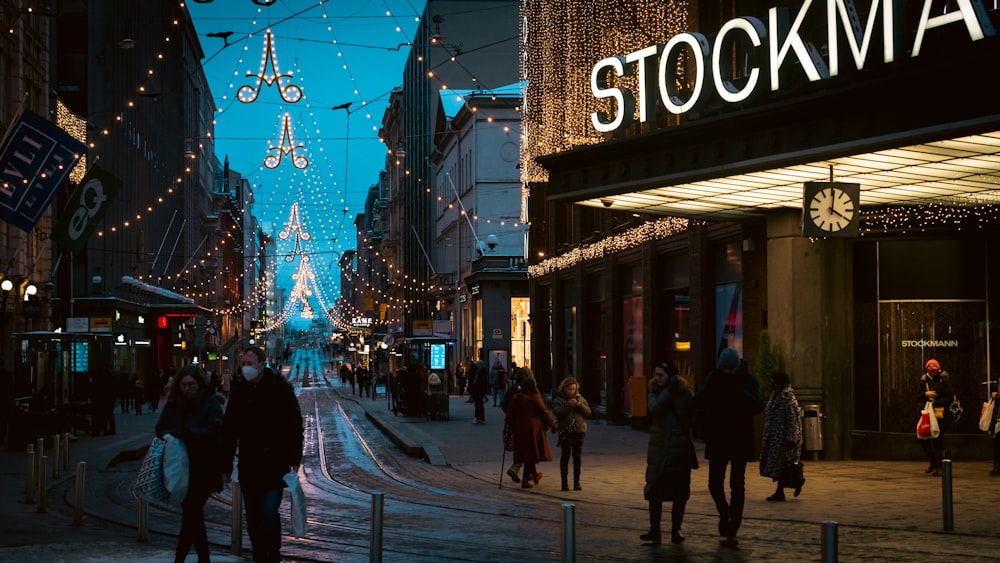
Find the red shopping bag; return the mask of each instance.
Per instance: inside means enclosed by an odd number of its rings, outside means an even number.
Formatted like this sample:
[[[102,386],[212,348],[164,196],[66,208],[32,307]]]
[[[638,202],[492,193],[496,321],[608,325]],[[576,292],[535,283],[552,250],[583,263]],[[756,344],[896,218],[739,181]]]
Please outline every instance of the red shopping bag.
[[[929,401],[925,406],[918,421],[916,431],[918,439],[932,439],[939,436],[940,431],[934,411],[933,403]]]

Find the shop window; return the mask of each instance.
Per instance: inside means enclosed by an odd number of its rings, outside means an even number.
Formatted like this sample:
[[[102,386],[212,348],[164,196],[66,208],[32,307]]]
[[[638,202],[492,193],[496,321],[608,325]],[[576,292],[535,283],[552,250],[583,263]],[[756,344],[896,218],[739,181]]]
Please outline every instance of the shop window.
[[[521,367],[531,367],[531,326],[529,321],[530,305],[530,299],[526,297],[511,297],[511,360]]]
[[[714,258],[716,281],[715,312],[716,339],[717,345],[715,352],[716,357],[724,348],[733,348],[743,358],[742,285],[742,242],[732,241],[716,247]]]

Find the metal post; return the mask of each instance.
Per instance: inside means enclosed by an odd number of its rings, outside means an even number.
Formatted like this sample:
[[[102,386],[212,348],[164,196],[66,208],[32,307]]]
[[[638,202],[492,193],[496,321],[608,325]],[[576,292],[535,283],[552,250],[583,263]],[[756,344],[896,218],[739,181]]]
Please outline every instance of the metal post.
[[[25,469],[25,503],[30,504],[34,502],[34,486],[35,464],[35,450],[33,444],[27,444],[26,448]]]
[[[942,489],[943,519],[944,531],[954,531],[954,526],[953,501],[952,494],[952,460],[948,459],[942,459]]]
[[[62,435],[63,443],[64,460],[63,469],[67,470],[70,468],[69,449],[69,445],[70,441],[68,431]]]
[[[576,563],[575,520],[575,505],[565,502],[562,506],[562,554],[561,563]]]
[[[38,468],[38,486],[37,513],[46,513],[46,507],[47,477],[46,473],[47,469],[47,456],[42,455],[39,459]]]
[[[238,482],[233,481],[231,488],[231,541],[230,550],[233,555],[240,556],[242,552],[242,526],[243,522],[242,517],[243,512],[240,486]]]
[[[384,502],[383,493],[379,492],[372,492],[371,520],[372,525],[370,540],[370,555],[369,559],[370,563],[381,563],[382,559],[383,518],[383,508]]]
[[[75,480],[74,495],[73,517],[72,521],[74,526],[79,526],[82,522],[86,483],[86,462],[82,461],[77,464]]]
[[[838,559],[838,541],[837,522],[833,521],[823,521],[821,531],[822,554],[821,563],[837,563]]]
[[[57,433],[53,438],[53,453],[52,476],[53,479],[58,479],[60,471],[60,466],[61,462],[60,455],[60,449],[61,441],[59,436]]]
[[[148,500],[142,497],[138,497],[137,502],[137,543],[148,543]]]

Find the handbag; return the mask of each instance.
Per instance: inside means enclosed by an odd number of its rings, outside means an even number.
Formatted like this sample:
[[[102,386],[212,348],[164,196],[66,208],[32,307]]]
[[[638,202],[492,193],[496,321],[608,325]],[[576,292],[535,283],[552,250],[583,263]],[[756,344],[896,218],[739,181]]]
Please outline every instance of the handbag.
[[[301,538],[305,537],[307,524],[306,511],[306,499],[297,472],[289,471],[282,478],[289,490],[291,501],[291,508],[290,512],[293,536],[297,538]]]
[[[804,466],[800,460],[795,462],[789,462],[783,469],[779,479],[780,486],[784,488],[800,488],[805,481],[804,474]]]
[[[930,439],[937,438],[941,432],[934,411],[933,401],[928,401],[921,413],[916,430],[918,439]]]
[[[953,395],[953,399],[948,408],[948,409],[952,416],[952,421],[955,423],[959,422],[964,411],[959,399],[958,399],[957,395]]]
[[[189,459],[186,447],[182,440],[170,434],[166,434],[164,438],[162,471],[164,486],[169,493],[171,501],[176,504],[180,504],[185,498],[189,489],[190,466]]]
[[[990,431],[994,413],[995,403],[993,400],[989,400],[983,403],[979,419],[979,429],[983,431]]]
[[[558,440],[557,445],[568,444],[570,440],[571,436],[570,435],[576,432],[575,418],[572,418],[570,422],[567,426],[563,428],[558,431]]]
[[[139,471],[137,478],[130,491],[136,496],[151,501],[166,503],[170,501],[170,493],[165,487],[163,475],[164,441],[158,437],[154,437],[148,449]]]

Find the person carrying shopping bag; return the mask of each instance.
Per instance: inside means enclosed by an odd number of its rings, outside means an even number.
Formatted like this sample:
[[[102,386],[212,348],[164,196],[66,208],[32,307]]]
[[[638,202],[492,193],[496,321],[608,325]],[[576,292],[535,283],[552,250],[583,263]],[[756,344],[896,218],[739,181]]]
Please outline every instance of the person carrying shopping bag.
[[[929,463],[925,473],[935,476],[941,476],[942,460],[944,456],[944,436],[950,422],[946,415],[947,409],[953,399],[954,393],[947,371],[943,371],[939,362],[935,359],[929,359],[925,364],[925,373],[921,375],[919,390],[916,396],[919,405],[924,406],[928,401],[933,403],[934,413],[940,431],[937,437],[918,440],[928,459]]]

